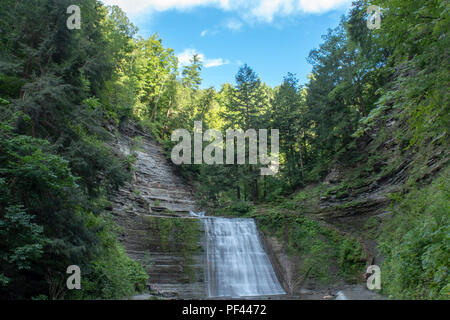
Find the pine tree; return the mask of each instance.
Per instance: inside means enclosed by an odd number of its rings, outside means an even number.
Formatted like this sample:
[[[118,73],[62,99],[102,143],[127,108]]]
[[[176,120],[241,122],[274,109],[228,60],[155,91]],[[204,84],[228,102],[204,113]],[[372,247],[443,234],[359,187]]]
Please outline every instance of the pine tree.
[[[190,59],[191,64],[184,67],[182,73],[183,78],[182,79],[182,84],[187,88],[191,89],[195,91],[199,89],[199,87],[201,84],[202,80],[200,76],[200,74],[202,67],[202,63],[198,54],[194,54],[191,60]]]

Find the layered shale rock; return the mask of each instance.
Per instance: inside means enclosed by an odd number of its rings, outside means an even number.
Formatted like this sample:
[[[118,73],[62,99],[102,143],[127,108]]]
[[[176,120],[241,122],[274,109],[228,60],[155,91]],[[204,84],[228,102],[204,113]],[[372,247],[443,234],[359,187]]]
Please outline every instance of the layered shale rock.
[[[150,284],[167,297],[186,299],[193,298],[202,298],[206,296],[204,280],[204,234],[203,225],[196,219],[190,218],[188,214],[190,210],[195,210],[195,203],[191,189],[177,173],[176,169],[166,157],[164,151],[150,135],[140,130],[133,124],[129,124],[116,134],[112,147],[118,152],[136,159],[134,167],[133,180],[117,190],[111,197],[112,205],[110,209],[117,223],[121,229],[119,238],[123,244],[131,258],[141,261],[145,266],[150,278]]]

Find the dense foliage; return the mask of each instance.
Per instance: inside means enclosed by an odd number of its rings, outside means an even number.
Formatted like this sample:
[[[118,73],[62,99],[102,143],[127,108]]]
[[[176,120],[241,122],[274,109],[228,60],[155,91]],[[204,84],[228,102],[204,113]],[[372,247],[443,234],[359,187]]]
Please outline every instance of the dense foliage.
[[[0,35],[0,95],[1,99],[0,128],[0,261],[0,296],[4,298],[122,298],[144,289],[147,277],[141,266],[126,256],[115,235],[116,228],[102,212],[107,191],[125,182],[130,176],[130,164],[128,159],[115,156],[105,142],[110,134],[104,129],[104,125],[130,113],[128,103],[121,104],[104,98],[112,96],[106,92],[124,81],[119,69],[121,62],[134,48],[134,28],[118,8],[105,8],[96,1],[79,1],[83,14],[83,29],[73,31],[66,27],[66,9],[73,1],[37,1],[4,1],[0,9],[1,20]],[[82,271],[83,287],[82,292],[69,292],[66,287],[66,270],[69,265],[79,265]]]
[[[450,291],[450,276],[448,266],[450,259],[450,225],[449,221],[450,195],[449,171],[448,169],[430,185],[420,190],[414,190],[403,199],[399,199],[399,204],[395,208],[395,217],[391,224],[383,230],[380,239],[380,246],[387,259],[383,265],[385,277],[385,287],[384,292],[398,298],[407,299],[447,299]]]

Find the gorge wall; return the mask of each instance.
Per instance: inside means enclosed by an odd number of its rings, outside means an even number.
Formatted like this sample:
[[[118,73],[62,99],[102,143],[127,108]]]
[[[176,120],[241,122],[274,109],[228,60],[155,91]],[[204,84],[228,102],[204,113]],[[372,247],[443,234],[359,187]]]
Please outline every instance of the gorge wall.
[[[160,145],[148,134],[141,131],[135,124],[128,124],[122,128],[120,133],[116,132],[112,146],[115,151],[135,158],[133,180],[117,190],[111,197],[112,205],[109,209],[112,213],[116,222],[120,227],[119,238],[130,257],[143,263],[150,278],[149,282],[157,288],[160,293],[169,298],[189,299],[194,298],[202,298],[206,297],[204,271],[204,229],[202,224],[199,220],[189,217],[189,210],[195,210],[195,202],[190,188],[177,173],[175,168],[169,161]]]
[[[427,143],[420,146],[410,146],[410,138],[407,134],[409,125],[396,110],[386,112],[384,121],[380,121],[355,143],[354,158],[351,163],[346,159],[337,159],[322,180],[306,185],[287,198],[282,206],[275,209],[289,216],[305,216],[346,237],[356,238],[361,245],[364,252],[365,266],[361,267],[361,276],[351,280],[357,282],[358,287],[348,297],[371,299],[377,297],[359,289],[366,284],[363,275],[368,265],[377,265],[382,266],[385,259],[379,247],[380,234],[391,227],[398,212],[398,203],[406,197],[411,190],[419,190],[428,186],[443,173],[448,165],[449,151],[442,139],[445,133],[437,137],[429,138]],[[283,234],[281,229],[262,232],[261,238],[283,285],[290,294],[307,298],[306,293],[315,287],[323,287],[323,292],[329,286],[336,290],[348,289],[348,283],[315,284],[312,280],[307,268],[302,268],[304,256],[286,252],[286,240],[291,234]],[[262,206],[258,212],[260,214],[271,209]]]

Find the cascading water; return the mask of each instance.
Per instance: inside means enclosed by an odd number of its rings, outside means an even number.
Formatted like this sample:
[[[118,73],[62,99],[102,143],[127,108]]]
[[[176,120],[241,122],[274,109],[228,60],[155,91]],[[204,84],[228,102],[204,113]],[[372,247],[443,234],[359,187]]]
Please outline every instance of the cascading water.
[[[208,291],[209,297],[233,297],[275,295],[285,294],[277,278],[269,259],[264,250],[260,241],[256,225],[253,219],[244,219],[205,217],[203,213],[198,214],[192,213],[190,214],[202,218],[205,225],[207,248],[207,257]]]

